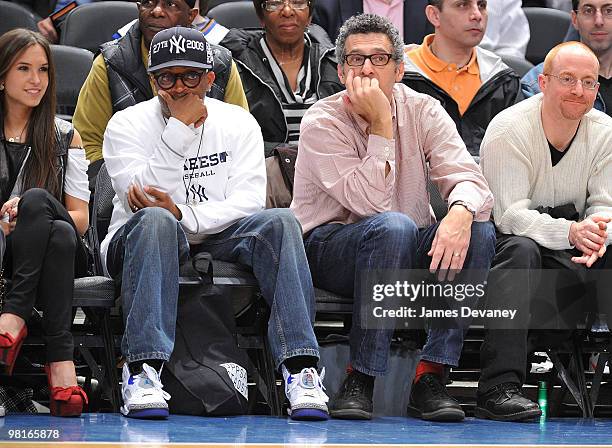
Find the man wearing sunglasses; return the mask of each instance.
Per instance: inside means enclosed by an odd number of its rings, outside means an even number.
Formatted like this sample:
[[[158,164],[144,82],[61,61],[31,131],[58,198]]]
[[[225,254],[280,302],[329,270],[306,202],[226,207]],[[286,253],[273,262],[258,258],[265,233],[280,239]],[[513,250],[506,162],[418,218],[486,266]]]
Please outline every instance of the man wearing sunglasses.
[[[102,45],[101,52],[94,60],[92,68],[80,92],[73,120],[75,126],[81,134],[87,157],[90,162],[88,173],[92,190],[98,170],[102,163],[102,144],[104,132],[108,122],[113,114],[128,107],[151,98],[155,95],[155,85],[147,76],[146,66],[150,44],[155,34],[161,30],[177,26],[189,27],[198,13],[198,9],[194,8],[195,0],[143,0],[138,3],[138,19],[121,38]],[[213,54],[215,61],[215,78],[208,96],[249,109],[237,68],[228,50],[213,44]]]
[[[168,416],[167,396],[158,375],[162,364],[169,359],[173,348],[177,311],[179,264],[192,252],[206,251],[219,260],[246,264],[251,268],[271,309],[268,337],[275,366],[283,372],[292,419],[320,420],[328,418],[327,401],[317,369],[319,352],[312,325],[314,317],[314,292],[297,220],[288,209],[264,209],[266,185],[262,134],[256,120],[245,110],[205,96],[215,79],[212,49],[200,32],[192,28],[175,27],[157,33],[151,43],[148,71],[158,93],[157,97],[119,112],[110,120],[105,134],[103,153],[116,195],[108,234],[100,247],[105,266],[112,277],[121,279],[123,308],[126,315],[122,351],[127,361],[123,369],[123,415],[139,418]]]
[[[512,326],[490,322],[481,350],[481,372],[475,413],[477,417],[508,421],[532,418],[540,415],[539,406],[521,395],[521,388],[526,376],[528,328],[537,345],[543,336],[549,339],[554,330],[564,330],[566,338],[576,326],[585,323],[585,311],[594,309],[595,302],[609,305],[599,311],[609,313],[610,289],[600,282],[610,278],[609,273],[597,270],[612,268],[611,258],[606,250],[611,241],[609,225],[612,212],[612,118],[593,108],[598,88],[599,63],[597,57],[585,44],[569,42],[556,46],[548,53],[538,80],[541,93],[501,112],[490,123],[482,143],[481,166],[495,198],[493,215],[498,233],[495,259],[489,280],[486,308],[510,307],[517,310],[517,318]]]
[[[489,218],[493,199],[482,173],[467,151],[451,119],[436,100],[399,84],[403,74],[403,43],[398,32],[387,18],[365,14],[350,18],[340,30],[336,45],[339,77],[347,89],[319,101],[309,109],[302,122],[294,185],[293,209],[305,233],[305,245],[314,283],[317,287],[354,299],[349,372],[330,406],[331,414],[335,418],[370,419],[373,411],[373,391],[375,378],[386,374],[393,329],[368,327],[361,322],[361,306],[366,306],[373,297],[359,285],[367,273],[379,270],[420,269],[429,270],[428,280],[434,282],[476,271],[487,272],[494,254],[494,230]],[[444,385],[445,367],[457,365],[463,344],[463,329],[430,329],[411,392],[409,414],[423,419],[447,421],[463,420],[464,414],[458,402],[450,397]],[[448,215],[438,224],[432,215],[427,189],[428,177],[434,181],[449,205]],[[482,276],[474,281],[484,281]]]
[[[496,55],[478,46],[484,37],[487,24],[487,0],[430,0],[425,10],[428,20],[434,25],[435,33],[425,37],[422,44],[405,54],[405,73],[403,81],[407,86],[419,92],[428,94],[439,100],[453,120],[471,155],[475,157],[479,156],[480,144],[489,122],[497,113],[522,99],[520,84],[520,77]]]

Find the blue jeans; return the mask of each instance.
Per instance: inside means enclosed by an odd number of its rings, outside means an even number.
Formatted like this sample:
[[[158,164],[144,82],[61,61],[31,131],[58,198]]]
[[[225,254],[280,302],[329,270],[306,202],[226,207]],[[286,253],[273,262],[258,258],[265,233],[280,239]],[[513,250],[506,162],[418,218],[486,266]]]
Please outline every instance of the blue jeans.
[[[407,216],[397,212],[385,212],[364,219],[354,224],[329,224],[320,226],[311,231],[305,238],[305,246],[314,284],[318,287],[348,297],[354,297],[353,311],[356,316],[360,313],[361,299],[356,293],[360,272],[379,269],[424,269],[429,267],[431,258],[427,254],[431,247],[439,222],[422,230]],[[393,330],[361,329],[359,319],[354,319],[350,337],[351,364],[355,369],[369,375],[378,376],[386,374],[390,342]],[[464,335],[462,329],[430,329],[421,355],[421,359],[448,365],[456,366],[460,357]],[[495,251],[495,232],[492,222],[474,222],[471,229],[471,239],[463,269],[489,270]]]
[[[292,213],[286,209],[270,209],[242,219],[220,233],[208,236],[204,242],[192,248],[192,252],[207,251],[217,260],[241,263],[252,268],[263,295],[271,309],[267,335],[277,368],[287,358],[304,355],[319,358],[319,351],[313,329],[314,313],[314,291],[303,246],[301,228]],[[173,349],[178,295],[178,264],[189,255],[189,248],[182,227],[170,213],[162,209],[141,209],[113,238],[109,247],[108,264],[110,273],[122,272],[123,283],[122,290],[126,328],[122,344],[123,352],[129,362],[145,359],[159,359],[168,360]],[[111,260],[119,260],[120,256],[126,260],[121,271],[112,268]]]

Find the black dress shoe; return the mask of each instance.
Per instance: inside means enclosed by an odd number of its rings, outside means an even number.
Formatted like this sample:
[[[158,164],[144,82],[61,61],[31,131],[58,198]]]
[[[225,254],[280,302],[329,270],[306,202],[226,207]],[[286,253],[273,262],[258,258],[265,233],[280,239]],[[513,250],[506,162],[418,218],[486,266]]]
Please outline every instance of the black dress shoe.
[[[503,383],[492,388],[484,394],[479,394],[477,398],[477,406],[475,409],[475,416],[479,418],[503,421],[516,421],[532,419],[540,417],[542,413],[537,403],[533,402],[522,395],[519,385],[515,383]]]
[[[436,375],[430,373],[426,373],[420,377],[419,381],[412,385],[409,404],[407,410],[409,415],[426,420],[441,421],[460,421],[464,419],[465,415],[459,403],[453,398],[448,393],[440,378]]]
[[[333,418],[346,419],[368,420],[372,418],[373,403],[372,399],[373,393],[374,378],[355,371],[348,375],[345,379],[330,405],[330,413]]]

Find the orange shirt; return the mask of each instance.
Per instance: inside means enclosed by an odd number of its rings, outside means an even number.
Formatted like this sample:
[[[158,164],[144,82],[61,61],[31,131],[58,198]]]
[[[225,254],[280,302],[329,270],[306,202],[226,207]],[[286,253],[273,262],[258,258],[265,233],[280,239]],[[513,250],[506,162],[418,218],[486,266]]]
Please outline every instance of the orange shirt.
[[[475,50],[473,50],[472,56],[468,64],[458,69],[456,64],[452,63],[448,63],[440,59],[432,53],[430,46],[434,38],[434,34],[426,36],[422,44],[407,54],[415,65],[419,67],[431,81],[444,90],[458,105],[460,114],[463,115],[481,86],[480,74]]]

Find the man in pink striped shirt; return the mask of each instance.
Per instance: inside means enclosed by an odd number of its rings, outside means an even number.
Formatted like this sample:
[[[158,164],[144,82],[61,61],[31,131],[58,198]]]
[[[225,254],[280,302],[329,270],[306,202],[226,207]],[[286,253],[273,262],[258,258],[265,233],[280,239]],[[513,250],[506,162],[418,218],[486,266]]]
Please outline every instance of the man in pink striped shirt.
[[[489,221],[493,198],[481,171],[469,154],[452,121],[437,100],[398,84],[404,73],[402,58],[403,41],[387,18],[363,13],[348,20],[341,29],[337,42],[338,74],[347,89],[314,104],[303,118],[296,169],[292,209],[303,227],[306,250],[315,286],[354,298],[354,315],[358,317],[361,304],[367,295],[357,290],[362,272],[383,269],[428,269],[442,277],[466,269],[488,271],[494,254],[495,238],[493,225]],[[463,330],[458,329],[430,329],[411,392],[409,414],[425,419],[449,421],[464,419],[464,414],[458,402],[448,395],[443,380],[446,366],[457,366],[463,343]],[[364,328],[359,319],[353,319],[349,373],[329,408],[335,418],[371,419],[374,378],[386,373],[392,330]],[[445,218],[436,224],[429,202],[427,187],[428,176],[436,184],[442,196],[450,206]]]

